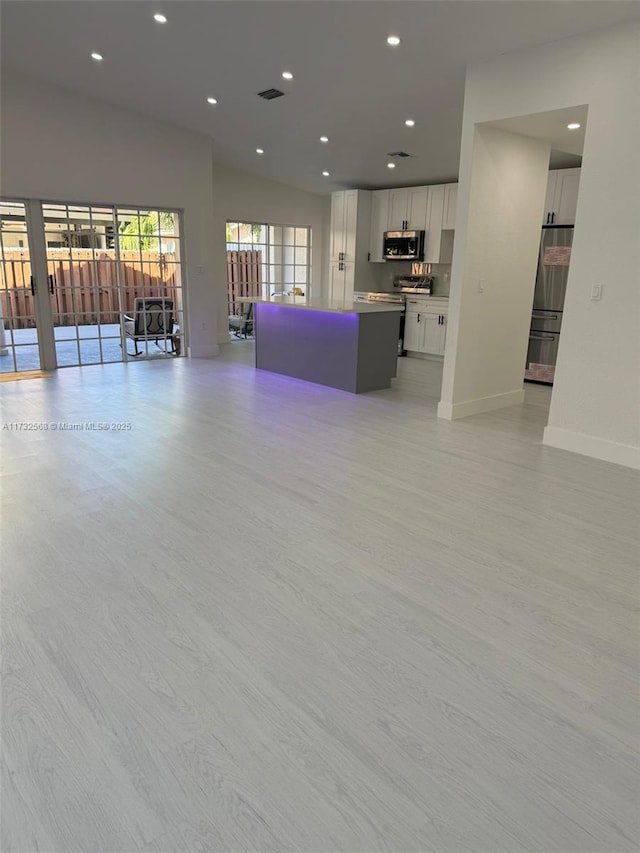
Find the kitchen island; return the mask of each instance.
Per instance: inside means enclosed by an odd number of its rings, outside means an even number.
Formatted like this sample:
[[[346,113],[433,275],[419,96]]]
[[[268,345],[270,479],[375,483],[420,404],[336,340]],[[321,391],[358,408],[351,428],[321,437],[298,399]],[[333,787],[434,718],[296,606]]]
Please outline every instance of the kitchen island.
[[[326,300],[310,300],[305,303],[281,303],[253,298],[254,313],[255,363],[257,368],[354,393],[361,393],[390,387],[391,380],[396,374],[401,305],[345,302]]]

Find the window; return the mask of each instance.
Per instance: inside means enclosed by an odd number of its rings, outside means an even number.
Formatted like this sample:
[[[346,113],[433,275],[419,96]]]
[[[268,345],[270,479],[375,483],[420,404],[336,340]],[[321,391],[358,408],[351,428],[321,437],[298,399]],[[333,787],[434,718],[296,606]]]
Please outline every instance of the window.
[[[304,302],[308,300],[311,283],[310,268],[311,246],[311,229],[307,227],[228,221],[226,225],[227,268],[229,315],[242,314],[241,298],[248,296],[287,302]]]

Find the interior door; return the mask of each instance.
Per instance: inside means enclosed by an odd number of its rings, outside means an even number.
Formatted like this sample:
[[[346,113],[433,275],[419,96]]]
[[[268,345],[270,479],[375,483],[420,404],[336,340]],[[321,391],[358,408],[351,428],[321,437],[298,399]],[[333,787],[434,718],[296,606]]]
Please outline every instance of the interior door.
[[[20,201],[0,200],[0,372],[5,373],[41,370],[41,362],[37,316],[36,281],[27,224],[27,214],[25,202]]]

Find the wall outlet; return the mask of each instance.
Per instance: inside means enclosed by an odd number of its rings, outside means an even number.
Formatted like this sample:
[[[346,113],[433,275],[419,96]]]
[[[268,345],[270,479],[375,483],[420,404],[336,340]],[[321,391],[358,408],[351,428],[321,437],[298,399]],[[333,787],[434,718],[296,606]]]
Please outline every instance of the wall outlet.
[[[204,273],[204,266],[197,266],[196,269],[197,274],[199,275],[203,275]]]
[[[482,278],[479,278],[478,281],[477,289],[479,293],[481,293],[485,291],[486,285],[486,279]]]
[[[592,286],[591,293],[590,297],[591,301],[598,301],[602,299],[602,295],[603,285],[597,284]]]

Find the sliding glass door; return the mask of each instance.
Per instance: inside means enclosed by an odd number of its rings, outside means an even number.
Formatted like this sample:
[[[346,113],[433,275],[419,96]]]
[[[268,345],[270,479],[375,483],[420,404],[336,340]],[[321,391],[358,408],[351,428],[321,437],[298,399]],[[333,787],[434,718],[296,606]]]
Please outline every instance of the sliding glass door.
[[[41,366],[38,337],[35,278],[32,270],[26,207],[23,201],[1,200],[0,205],[0,372],[5,373],[39,370]]]
[[[113,207],[43,204],[47,259],[47,277],[50,290],[52,318],[55,332],[56,363],[58,367],[74,366],[123,360],[120,291],[118,286],[117,263],[114,250],[115,214]]]
[[[184,354],[183,340],[185,332],[183,304],[180,217],[177,211],[123,208],[112,205],[78,205],[63,203],[7,201],[0,203],[0,298],[3,321],[0,325],[0,371],[16,371],[174,357]]]

